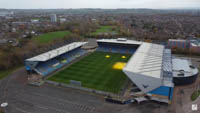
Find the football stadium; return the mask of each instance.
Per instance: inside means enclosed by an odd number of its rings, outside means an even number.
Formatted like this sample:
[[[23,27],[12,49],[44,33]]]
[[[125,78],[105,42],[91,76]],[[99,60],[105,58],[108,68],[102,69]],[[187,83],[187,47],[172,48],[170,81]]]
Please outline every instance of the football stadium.
[[[55,83],[62,84],[72,85],[76,87],[86,88],[98,91],[109,92],[115,94],[119,94],[124,88],[129,81],[131,81],[131,87],[129,93],[132,100],[135,99],[139,101],[148,100],[153,100],[161,102],[170,103],[173,97],[173,93],[174,83],[188,84],[188,80],[192,80],[189,83],[195,82],[198,71],[193,65],[186,60],[173,60],[172,54],[170,49],[166,49],[163,45],[156,44],[124,39],[126,38],[120,38],[116,39],[105,39],[97,40],[98,47],[89,49],[84,49],[84,46],[88,44],[88,42],[74,42],[50,51],[31,58],[25,59],[25,67],[29,76],[40,76],[44,80],[51,81]],[[180,62],[187,67],[187,70],[184,69],[175,62]],[[192,79],[185,78],[184,74],[188,76],[185,77],[192,77]],[[176,68],[176,72],[173,71],[175,67]],[[175,78],[179,77],[179,79],[172,79]]]

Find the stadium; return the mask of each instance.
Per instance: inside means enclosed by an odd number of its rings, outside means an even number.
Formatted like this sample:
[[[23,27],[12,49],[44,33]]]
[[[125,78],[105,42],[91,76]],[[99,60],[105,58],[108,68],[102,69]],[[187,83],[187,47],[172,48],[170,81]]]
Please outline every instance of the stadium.
[[[98,45],[96,48],[92,47],[89,49],[84,49],[88,42],[75,42],[50,51],[31,58],[25,60],[25,67],[29,76],[31,75],[33,78],[37,76],[48,81],[52,81],[54,83],[70,85],[77,87],[91,89],[91,91],[97,91],[108,92],[114,94],[118,94],[128,89],[126,84],[131,80],[131,86],[129,92],[129,97],[128,101],[123,101],[123,103],[128,103],[133,102],[132,100],[142,101],[145,100],[153,100],[166,103],[170,103],[173,97],[173,93],[174,83],[180,84],[187,84],[192,83],[195,81],[198,71],[194,66],[186,60],[173,60],[178,58],[172,58],[171,50],[166,48],[162,45],[150,43],[131,40],[128,40],[124,38],[120,38],[116,39],[105,39],[97,40]],[[188,66],[187,70],[183,69],[175,62],[187,62],[182,64]],[[188,83],[188,76],[192,77],[191,82]],[[180,78],[174,80],[175,77],[180,76],[179,72],[182,73]],[[183,72],[187,73],[186,77],[184,76]]]

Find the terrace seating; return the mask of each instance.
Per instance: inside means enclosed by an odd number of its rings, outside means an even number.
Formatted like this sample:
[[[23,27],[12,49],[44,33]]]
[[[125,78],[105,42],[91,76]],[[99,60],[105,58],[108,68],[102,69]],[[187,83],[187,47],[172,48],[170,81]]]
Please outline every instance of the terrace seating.
[[[72,61],[76,59],[76,58],[81,56],[85,54],[86,52],[87,51],[80,49],[82,48],[77,48],[79,49],[75,49],[64,54],[50,60],[46,62],[39,62],[38,66],[36,67],[36,71],[40,73],[44,76],[45,76],[53,72],[54,71],[55,71],[68,64]]]
[[[133,54],[135,51],[134,47],[133,49],[129,47],[122,47],[114,46],[110,46],[104,45],[106,46],[99,46],[97,49],[97,51],[107,52],[118,53],[129,54]]]

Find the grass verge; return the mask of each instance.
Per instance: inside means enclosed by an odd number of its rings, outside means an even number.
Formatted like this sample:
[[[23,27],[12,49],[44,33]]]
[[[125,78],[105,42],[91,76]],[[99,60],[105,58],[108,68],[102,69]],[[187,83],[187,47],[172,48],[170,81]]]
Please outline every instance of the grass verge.
[[[196,90],[198,91],[194,91],[191,96],[191,100],[193,101],[197,99],[200,95],[200,90]]]

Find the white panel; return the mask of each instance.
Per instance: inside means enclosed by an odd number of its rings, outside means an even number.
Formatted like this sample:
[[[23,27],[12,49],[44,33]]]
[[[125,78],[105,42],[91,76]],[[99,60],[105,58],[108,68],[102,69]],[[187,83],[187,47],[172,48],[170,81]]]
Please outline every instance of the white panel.
[[[146,93],[153,90],[154,89],[155,89],[161,86],[162,84],[162,80],[157,78],[152,77],[143,75],[141,74],[135,73],[125,70],[122,71],[130,78],[128,79],[130,79],[136,84],[138,88],[139,88],[145,93]],[[146,85],[146,89],[145,87]]]
[[[88,42],[76,42],[69,44],[56,49],[50,51],[39,55],[29,59],[26,59],[26,61],[46,61],[55,57],[62,54],[67,52],[71,50],[79,47],[87,43]]]
[[[126,44],[130,44],[139,45],[143,43],[141,42],[132,40],[120,41],[116,39],[100,39],[102,40],[97,40],[97,42],[102,42],[113,43]]]
[[[130,58],[126,66],[125,65],[125,69],[131,72],[138,73],[144,75],[153,77],[158,78],[162,78],[162,72],[163,58],[164,46],[156,44],[147,43],[143,43],[137,50],[135,54]]]
[[[188,60],[183,59],[179,59],[175,58],[177,59],[172,59],[173,69],[174,70],[176,71],[183,70],[187,72],[190,72],[190,69]]]

